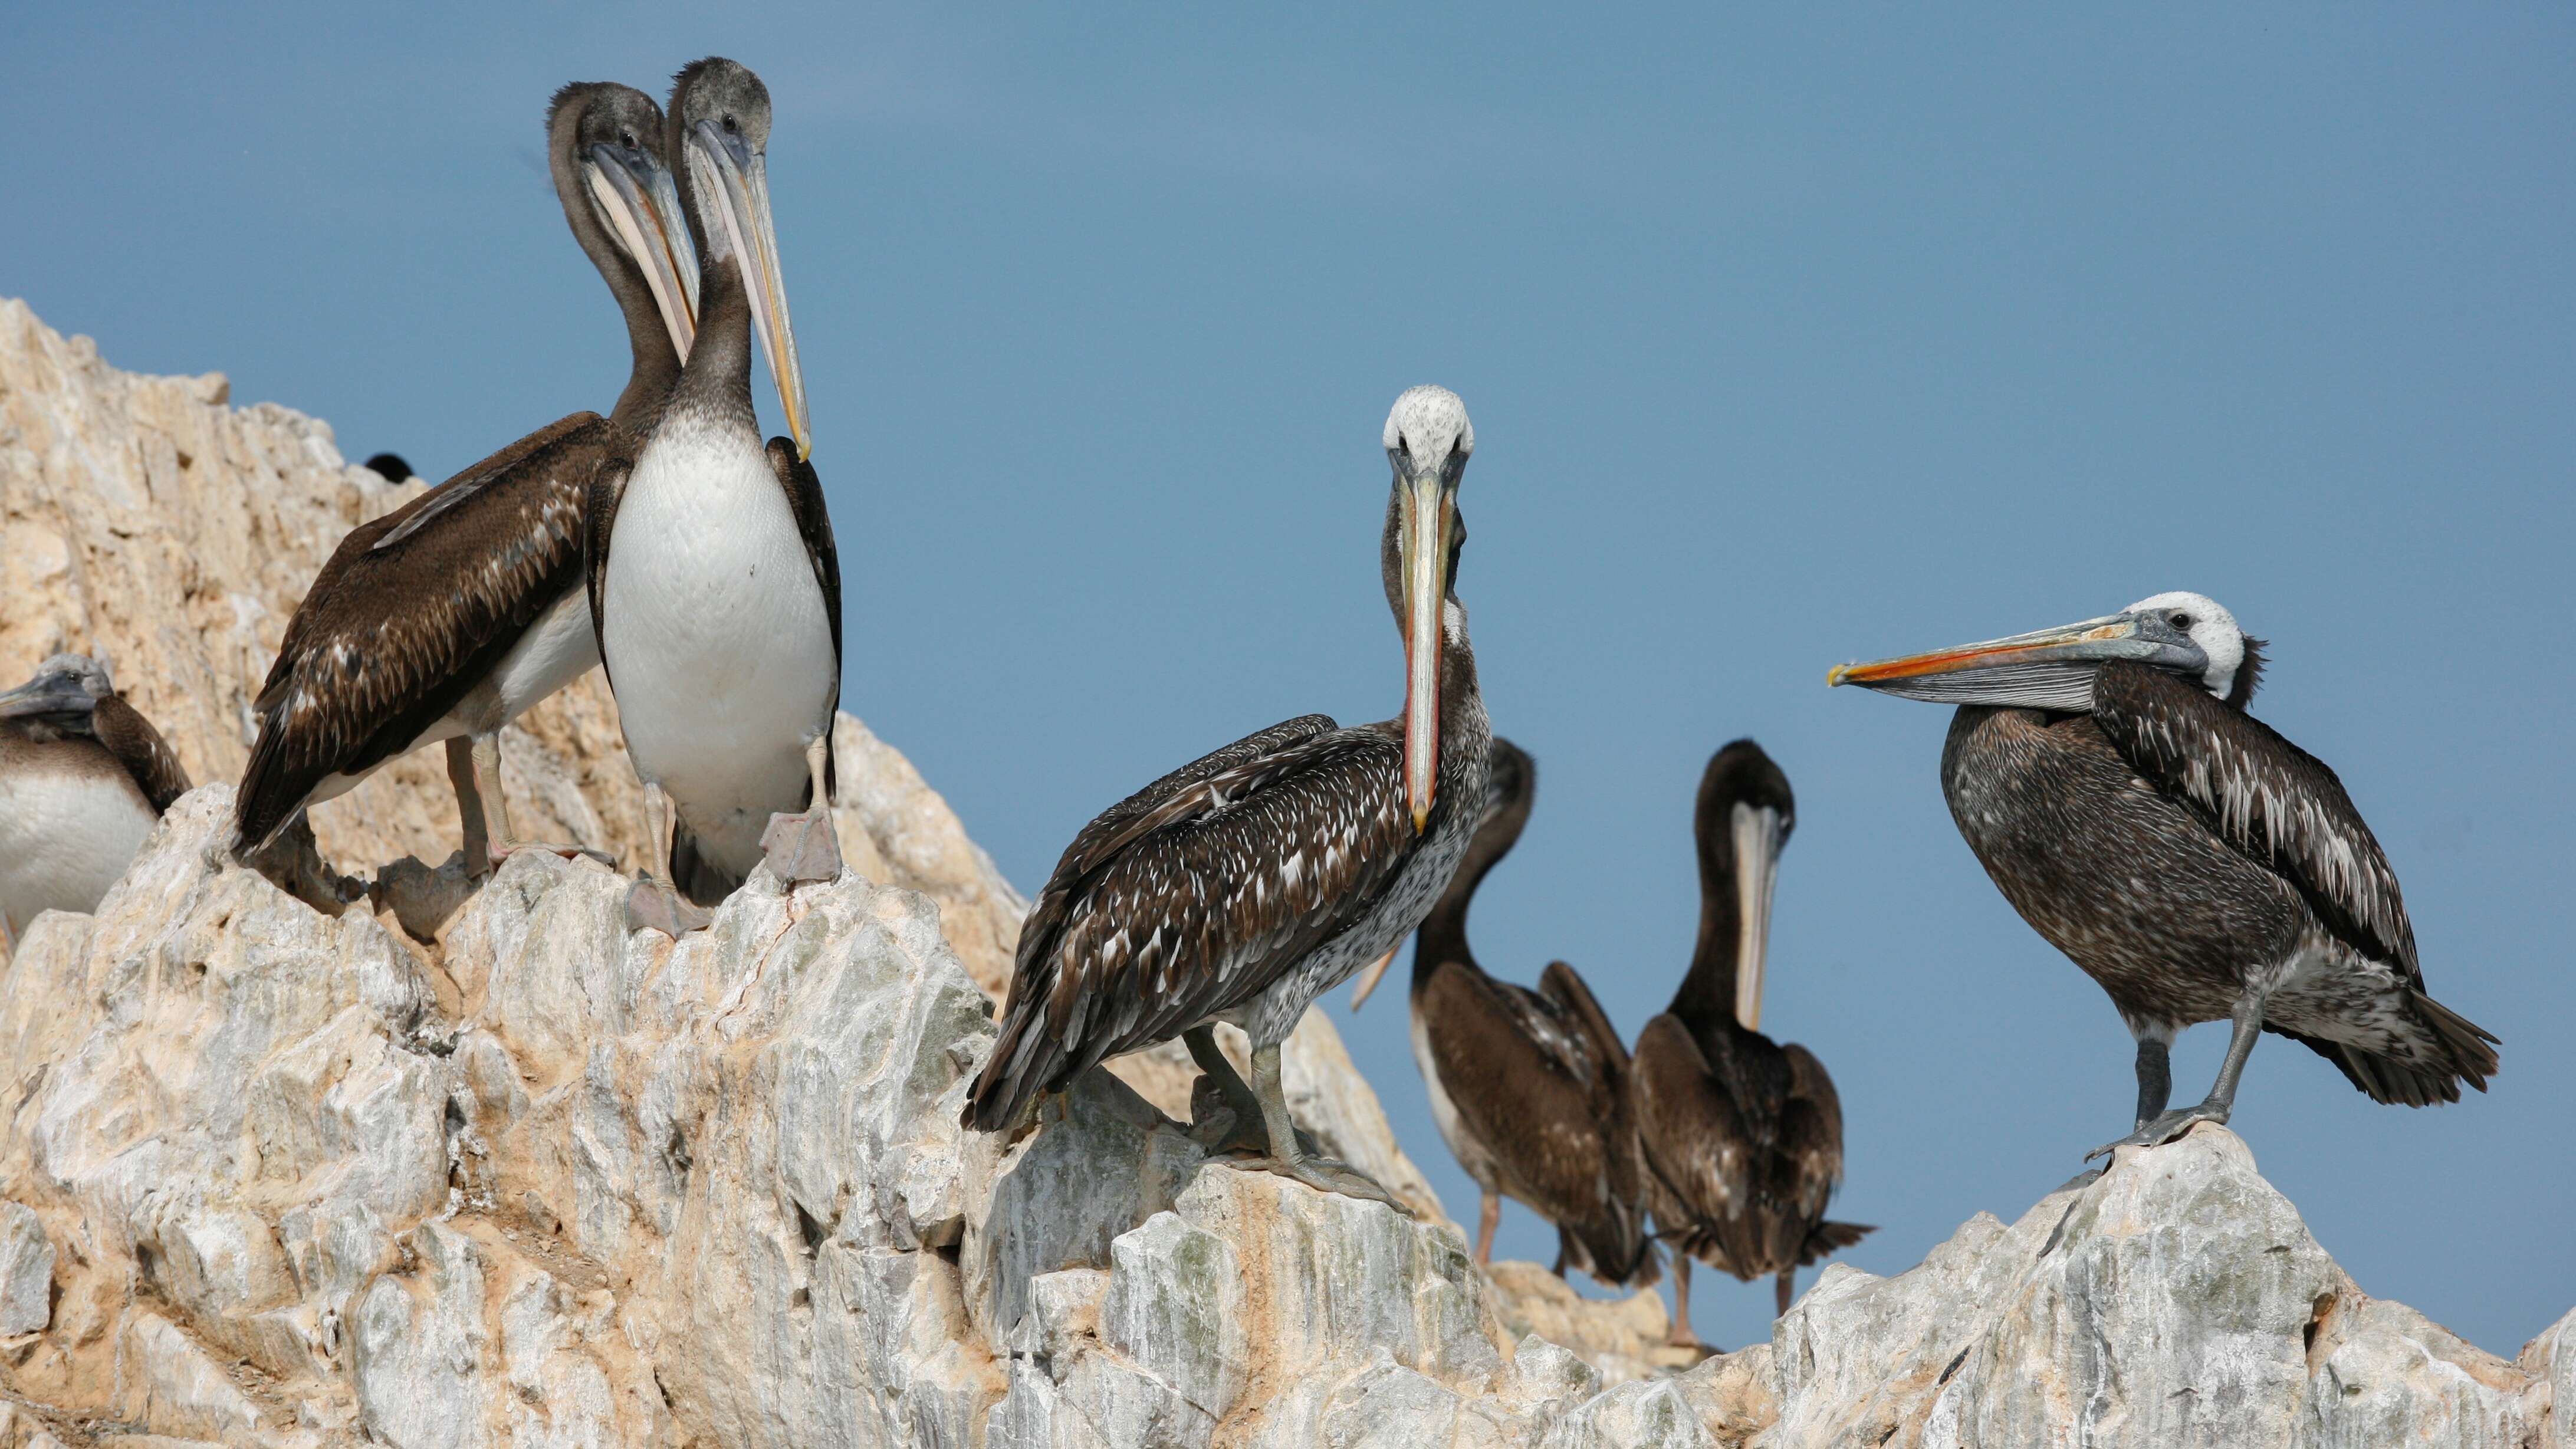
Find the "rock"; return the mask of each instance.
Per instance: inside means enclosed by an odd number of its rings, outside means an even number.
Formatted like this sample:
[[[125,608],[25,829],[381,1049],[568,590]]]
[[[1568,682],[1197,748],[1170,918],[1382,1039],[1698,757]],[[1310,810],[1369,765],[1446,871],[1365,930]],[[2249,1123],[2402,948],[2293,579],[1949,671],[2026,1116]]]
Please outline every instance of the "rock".
[[[41,1331],[50,1322],[52,1278],[56,1255],[35,1212],[17,1202],[0,1202],[0,1337]]]

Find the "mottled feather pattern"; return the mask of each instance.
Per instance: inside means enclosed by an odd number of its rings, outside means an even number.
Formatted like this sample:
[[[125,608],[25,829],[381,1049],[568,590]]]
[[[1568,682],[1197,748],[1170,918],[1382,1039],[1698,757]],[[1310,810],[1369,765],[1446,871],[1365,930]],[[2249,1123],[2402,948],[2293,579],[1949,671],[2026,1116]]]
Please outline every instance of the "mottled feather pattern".
[[[1729,1022],[1696,1033],[1675,1014],[1654,1017],[1638,1040],[1632,1072],[1639,1155],[1658,1233],[1684,1252],[1747,1281],[1811,1263],[1822,1254],[1855,1241],[1870,1229],[1822,1221],[1842,1169],[1842,1124],[1838,1098],[1822,1065],[1802,1045],[1781,1046]]]
[[[2323,919],[2362,953],[2401,966],[2411,983],[2420,981],[2414,937],[2397,880],[2379,844],[2330,768],[2254,718],[2181,680],[2143,665],[2116,663],[2104,668],[2096,685],[2094,719],[2147,780],[2190,801],[2221,836],[2257,861],[2285,873],[2310,899]]]
[[[286,823],[316,785],[332,774],[355,774],[402,750],[457,704],[530,623],[580,579],[583,507],[590,475],[619,445],[605,418],[582,412],[529,436],[341,542],[290,623],[280,654],[255,705],[261,724],[237,804],[242,845],[256,846]]]

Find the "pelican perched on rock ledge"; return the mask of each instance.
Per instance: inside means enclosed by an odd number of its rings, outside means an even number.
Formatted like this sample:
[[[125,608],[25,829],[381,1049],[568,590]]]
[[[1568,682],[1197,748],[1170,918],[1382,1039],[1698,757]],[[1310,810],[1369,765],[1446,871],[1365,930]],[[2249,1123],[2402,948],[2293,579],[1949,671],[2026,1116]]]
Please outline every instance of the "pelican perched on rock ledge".
[[[1313,714],[1268,728],[1171,772],[1098,816],[1069,845],[1024,925],[997,1044],[973,1086],[963,1121],[991,1133],[1021,1124],[1039,1099],[1105,1059],[1179,1036],[1234,1110],[1237,1142],[1263,1151],[1268,1169],[1317,1188],[1396,1204],[1383,1188],[1352,1168],[1308,1154],[1296,1137],[1281,1075],[1281,1046],[1311,1001],[1402,941],[1447,887],[1487,806],[1490,735],[1462,607],[1451,588],[1465,533],[1456,498],[1475,440],[1463,403],[1445,388],[1416,387],[1399,396],[1381,434],[1393,477],[1381,542],[1382,582],[1406,643],[1407,687],[1402,717],[1346,729]],[[1212,1036],[1217,1022],[1237,1024],[1251,1040],[1254,1083],[1243,1084]]]
[[[2263,647],[2211,598],[2169,591],[2102,618],[1972,645],[1831,670],[1827,681],[1958,706],[1942,755],[1942,789],[1963,836],[2017,912],[2105,988],[2136,1040],[2137,1129],[2091,1154],[2169,1141],[2199,1121],[2228,1122],[2241,1073],[2261,1030],[2288,1036],[2324,1056],[2375,1101],[2416,1106],[2459,1100],[2461,1082],[2481,1090],[2498,1069],[2497,1038],[2429,997],[2395,873],[2332,770],[2246,712],[2264,669]],[[2184,1026],[2230,1019],[2231,1041],[2213,1090],[2197,1105],[2169,1111],[2169,1045]]]
[[[0,954],[6,954],[37,913],[49,909],[88,913],[122,874],[162,813],[190,787],[186,774],[156,728],[115,691],[107,665],[84,655],[62,654],[46,659],[27,683],[0,695]]]

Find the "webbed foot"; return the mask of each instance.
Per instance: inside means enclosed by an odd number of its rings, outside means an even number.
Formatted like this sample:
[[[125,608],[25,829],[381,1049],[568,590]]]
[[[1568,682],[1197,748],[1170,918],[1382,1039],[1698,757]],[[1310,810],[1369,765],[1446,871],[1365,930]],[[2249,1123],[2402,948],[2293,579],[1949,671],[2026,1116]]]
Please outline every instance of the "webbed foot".
[[[705,927],[711,920],[711,913],[687,901],[672,886],[649,879],[638,879],[631,886],[624,906],[629,929],[657,929],[676,940],[688,933]]]
[[[2167,1111],[2144,1124],[2128,1136],[2098,1147],[2085,1155],[2086,1162],[2110,1154],[2123,1147],[2149,1147],[2162,1145],[2180,1137],[2192,1126],[2202,1122],[2224,1125],[2230,1116],[2228,1104],[2205,1101],[2192,1107]]]
[[[760,840],[771,871],[790,886],[811,882],[828,882],[838,878],[843,868],[829,807],[796,814],[774,813]]]
[[[1346,1164],[1329,1158],[1310,1156],[1287,1162],[1275,1156],[1263,1156],[1237,1164],[1249,1169],[1266,1171],[1301,1183],[1316,1190],[1384,1204],[1408,1219],[1414,1216],[1413,1211],[1371,1178]]]

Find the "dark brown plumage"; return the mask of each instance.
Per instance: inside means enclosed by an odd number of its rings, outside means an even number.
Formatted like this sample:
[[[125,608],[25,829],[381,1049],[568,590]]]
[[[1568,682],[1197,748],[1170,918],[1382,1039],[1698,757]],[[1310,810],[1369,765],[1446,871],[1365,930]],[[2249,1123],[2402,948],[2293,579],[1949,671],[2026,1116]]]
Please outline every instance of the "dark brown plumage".
[[[1572,1265],[1610,1286],[1644,1287],[1658,1280],[1660,1265],[1644,1223],[1643,1190],[1628,1107],[1629,1053],[1579,974],[1563,960],[1548,964],[1535,991],[1492,977],[1477,963],[1466,938],[1466,914],[1478,884],[1519,838],[1534,801],[1535,765],[1516,745],[1497,737],[1492,746],[1492,805],[1450,884],[1417,931],[1410,998],[1413,1049],[1443,1138],[1482,1194],[1475,1258],[1489,1262],[1501,1196],[1510,1196],[1558,1226],[1558,1273]]]
[[[507,848],[491,739],[508,719],[595,662],[595,643],[584,625],[573,638],[531,637],[570,598],[579,606],[584,494],[593,472],[629,453],[679,373],[679,345],[670,328],[690,326],[686,283],[669,270],[667,255],[642,264],[611,229],[600,189],[621,200],[628,225],[652,248],[667,246],[655,199],[668,194],[659,107],[631,87],[585,83],[559,91],[549,113],[549,162],[568,224],[619,302],[632,351],[629,381],[610,417],[580,412],[530,434],[343,538],[297,609],[254,707],[261,729],[236,794],[236,851],[264,848],[309,804],[337,793],[381,763],[433,738],[473,736],[476,754],[469,768],[456,737],[450,749],[470,858],[482,853],[488,813],[495,847]]]
[[[1688,1261],[1694,1257],[1746,1281],[1773,1275],[1779,1312],[1790,1306],[1795,1269],[1859,1240],[1871,1227],[1825,1221],[1824,1212],[1842,1174],[1842,1121],[1837,1094],[1823,1065],[1801,1045],[1778,1045],[1757,1029],[1771,882],[1779,851],[1794,826],[1794,800],[1784,774],[1752,740],[1740,740],[1719,751],[1704,772],[1694,817],[1703,896],[1700,931],[1690,968],[1666,1012],[1650,1020],[1637,1041],[1631,1079],[1632,1106],[1646,1193],[1658,1231],[1676,1250],[1675,1341],[1689,1342]]]
[[[1943,753],[1941,782],[1955,822],[1997,886],[2031,926],[2102,984],[2137,1040],[2138,1129],[2110,1147],[2163,1143],[2200,1121],[2227,1122],[2243,1065],[2262,1029],[2291,1037],[2326,1057],[2373,1100],[2417,1106],[2458,1100],[2462,1083],[2482,1090],[2499,1065],[2492,1036],[2427,995],[2411,924],[2388,859],[2332,770],[2245,711],[2265,660],[2224,608],[2198,594],[2164,593],[2111,616],[2038,633],[1835,671],[1833,681],[1959,704]],[[2169,1112],[2169,1044],[2184,1026],[2229,1018],[2232,1040],[2217,1082],[2203,1103]]]
[[[1400,397],[1384,431],[1393,482],[1380,557],[1389,600],[1408,639],[1408,718],[1349,729],[1316,714],[1275,725],[1170,773],[1096,817],[1066,850],[1023,928],[999,1038],[967,1101],[966,1125],[997,1132],[1022,1122],[1035,1101],[1108,1057],[1181,1036],[1235,1110],[1238,1132],[1268,1146],[1271,1168],[1316,1187],[1393,1201],[1350,1169],[1307,1157],[1288,1119],[1278,1049],[1312,999],[1398,944],[1447,886],[1486,805],[1490,738],[1462,610],[1449,587],[1463,535],[1455,493],[1474,440],[1462,403],[1442,388],[1415,388]],[[1252,1040],[1255,1087],[1237,1079],[1208,1033],[1219,1020],[1239,1025]]]

